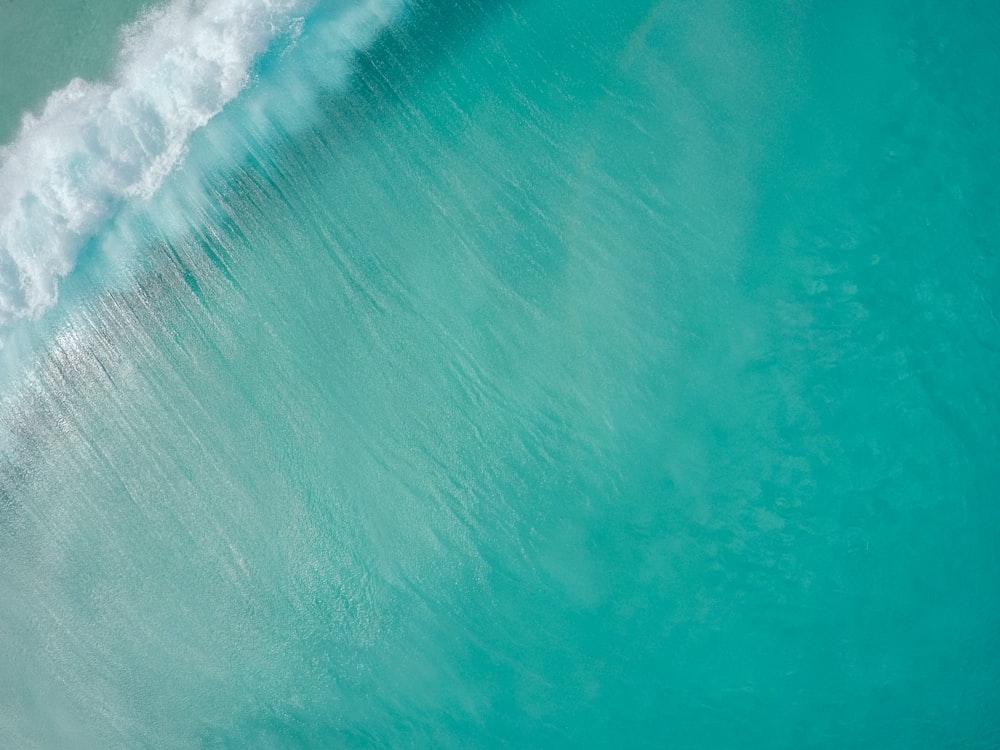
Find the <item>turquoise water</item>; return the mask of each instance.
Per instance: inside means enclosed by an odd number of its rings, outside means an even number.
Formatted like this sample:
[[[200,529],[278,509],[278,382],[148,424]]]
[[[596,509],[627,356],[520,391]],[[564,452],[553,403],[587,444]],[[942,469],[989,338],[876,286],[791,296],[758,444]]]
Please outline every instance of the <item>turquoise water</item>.
[[[19,748],[648,747],[693,748],[995,748],[1000,740],[1000,389],[1000,174],[997,8],[994,4],[669,2],[326,2],[264,10],[252,0],[219,0],[205,7],[241,24],[214,24],[205,15],[149,27],[137,46],[181,63],[166,72],[135,52],[105,87],[88,88],[6,151],[0,186],[0,314],[5,322],[0,446],[0,745]],[[161,39],[204,39],[196,54],[165,55]]]

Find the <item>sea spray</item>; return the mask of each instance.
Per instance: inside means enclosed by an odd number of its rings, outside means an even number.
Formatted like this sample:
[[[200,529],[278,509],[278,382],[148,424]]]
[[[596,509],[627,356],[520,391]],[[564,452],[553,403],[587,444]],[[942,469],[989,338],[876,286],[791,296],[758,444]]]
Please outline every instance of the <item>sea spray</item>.
[[[262,144],[290,136],[316,120],[317,93],[342,88],[351,74],[353,57],[408,8],[404,0],[355,0],[285,3],[281,9],[247,0],[198,7],[184,1],[155,10],[122,32],[124,43],[114,84],[77,81],[52,94],[42,114],[25,116],[19,138],[0,150],[0,386],[16,381],[28,363],[45,356],[46,342],[69,323],[75,300],[129,283],[132,274],[148,267],[148,244],[187,233],[196,219],[219,211],[212,188],[206,190],[207,175],[240,168],[248,138]],[[225,107],[231,116],[212,115],[211,100],[220,102],[231,92],[242,94]],[[243,7],[242,33],[217,27]],[[201,80],[189,80],[180,61],[194,57],[187,64],[202,75]],[[79,274],[81,253],[90,258],[88,274]],[[202,135],[201,144],[191,152],[194,134]],[[132,106],[107,110],[111,102]],[[107,122],[118,125],[117,130],[98,127]],[[252,55],[250,49],[267,48],[267,53]],[[131,128],[116,115],[131,117]],[[212,118],[212,129],[198,126]],[[213,42],[210,30],[221,31]],[[256,22],[256,34],[246,24]],[[263,86],[250,85],[264,77]]]
[[[77,79],[50,96],[40,115],[26,115],[16,140],[0,152],[0,326],[22,318],[35,318],[55,303],[59,281],[72,270],[83,243],[130,198],[149,198],[181,159],[191,133],[203,126],[247,85],[252,64],[276,35],[295,27],[295,19],[309,8],[309,0],[213,0],[203,5],[180,0],[148,14],[127,31],[115,78],[111,83],[93,83]]]

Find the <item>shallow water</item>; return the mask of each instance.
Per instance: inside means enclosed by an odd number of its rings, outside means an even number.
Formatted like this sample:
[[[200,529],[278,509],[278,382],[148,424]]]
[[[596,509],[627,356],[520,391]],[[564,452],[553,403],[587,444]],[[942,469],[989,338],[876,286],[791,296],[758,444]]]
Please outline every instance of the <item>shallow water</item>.
[[[14,138],[24,111],[39,109],[50,92],[63,86],[74,77],[89,79],[103,78],[111,74],[122,26],[134,21],[151,3],[138,0],[102,0],[98,2],[33,2],[29,0],[4,0],[0,5],[0,130],[0,143],[5,143]]]
[[[62,248],[75,262],[41,320],[10,322],[0,447],[0,732],[15,747],[881,747],[992,747],[997,741],[1000,591],[998,249],[996,10],[987,2],[955,9],[905,2],[806,4],[620,2],[613,9],[558,0],[370,5],[321,2],[255,66],[251,84],[187,142],[186,156],[151,199],[111,197],[92,234]]]

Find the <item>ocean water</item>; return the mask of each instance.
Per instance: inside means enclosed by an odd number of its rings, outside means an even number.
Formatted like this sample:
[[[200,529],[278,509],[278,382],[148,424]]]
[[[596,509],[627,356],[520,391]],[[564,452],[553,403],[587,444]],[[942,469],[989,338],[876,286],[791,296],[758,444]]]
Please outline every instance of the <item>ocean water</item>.
[[[520,0],[212,0],[159,7],[107,3],[87,63],[52,53],[45,83],[6,72],[0,112],[33,108],[0,156],[0,746],[14,748],[996,748],[1000,742],[1000,158],[1000,7],[991,2],[707,2]],[[5,51],[10,66],[35,64]]]

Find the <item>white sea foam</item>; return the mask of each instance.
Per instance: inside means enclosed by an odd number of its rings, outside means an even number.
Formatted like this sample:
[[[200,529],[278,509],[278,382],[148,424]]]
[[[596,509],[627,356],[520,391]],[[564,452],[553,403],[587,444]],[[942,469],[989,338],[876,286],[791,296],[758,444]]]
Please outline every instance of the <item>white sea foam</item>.
[[[312,0],[179,0],[151,13],[127,30],[113,81],[99,84],[78,79],[51,95],[40,114],[25,116],[17,139],[0,151],[0,326],[25,318],[36,318],[56,302],[59,281],[70,272],[86,240],[129,199],[145,199],[152,195],[183,156],[189,136],[213,117],[247,85],[253,63],[278,34],[293,33]]]

